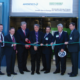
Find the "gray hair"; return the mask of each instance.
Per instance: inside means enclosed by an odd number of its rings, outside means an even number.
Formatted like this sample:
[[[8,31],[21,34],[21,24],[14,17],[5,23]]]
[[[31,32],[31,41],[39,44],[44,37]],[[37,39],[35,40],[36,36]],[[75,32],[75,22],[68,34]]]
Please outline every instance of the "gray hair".
[[[61,23],[57,25],[57,27],[60,26],[63,28],[63,25]]]
[[[21,24],[21,26],[25,24],[27,25],[28,24],[24,21],[22,21]]]
[[[37,26],[39,27],[39,24],[34,24],[34,27]]]

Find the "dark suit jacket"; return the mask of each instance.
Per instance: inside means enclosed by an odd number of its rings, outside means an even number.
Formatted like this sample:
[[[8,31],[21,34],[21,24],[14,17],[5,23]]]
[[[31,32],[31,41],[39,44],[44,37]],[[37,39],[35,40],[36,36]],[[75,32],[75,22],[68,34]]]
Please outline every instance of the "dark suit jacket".
[[[44,37],[42,43],[45,44],[50,44],[52,41],[52,34],[50,32],[46,37],[44,33]],[[44,54],[48,54],[52,53],[52,49],[51,46],[46,47],[48,46],[44,46],[42,49]]]
[[[13,51],[14,50],[12,46],[11,47],[12,43],[5,43],[5,53],[7,54],[11,54]],[[5,35],[5,41],[8,42],[12,42],[12,40],[10,35],[9,33],[6,37]],[[15,38],[15,37],[14,36],[14,38]],[[15,41],[16,41],[16,40],[15,39]]]
[[[75,28],[69,37],[69,43],[75,42],[79,42],[79,33]],[[78,52],[79,50],[79,44],[77,43],[75,44],[69,44],[68,47],[68,51],[71,52]],[[70,39],[71,38],[73,39]]]
[[[68,36],[67,32],[65,32],[63,31],[60,38],[59,37],[59,32],[57,32],[59,31],[55,32],[53,37],[52,42],[56,41],[56,44],[63,43],[67,41],[68,41]],[[66,45],[57,45],[59,46],[55,46],[54,50],[56,54],[57,49],[59,51],[62,49],[66,50]]]
[[[35,43],[36,41],[35,31],[31,31],[29,38],[31,42],[31,43]],[[43,37],[43,33],[39,31],[38,32],[38,41],[39,43],[38,44],[42,43]],[[35,51],[33,46],[32,45],[30,49],[31,53],[35,53],[37,51]],[[41,47],[38,47],[38,51],[42,52],[41,51]]]
[[[24,50],[26,42],[25,43],[25,38],[29,38],[29,29],[27,29],[25,30],[26,34],[26,37],[24,34],[21,28],[17,30],[19,31],[16,32],[16,40],[17,42],[23,44],[21,45],[17,45],[17,49],[21,51],[22,52]]]

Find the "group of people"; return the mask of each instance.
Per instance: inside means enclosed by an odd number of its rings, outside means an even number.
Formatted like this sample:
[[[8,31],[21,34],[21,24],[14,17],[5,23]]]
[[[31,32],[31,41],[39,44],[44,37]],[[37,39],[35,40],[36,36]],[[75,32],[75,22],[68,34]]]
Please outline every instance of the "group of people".
[[[51,68],[51,61],[52,47],[55,41],[56,41],[56,44],[65,43],[61,45],[56,45],[54,48],[55,58],[56,66],[56,70],[52,73],[56,74],[61,72],[61,75],[64,75],[66,70],[66,56],[61,58],[61,57],[58,56],[58,52],[60,51],[63,52],[67,50],[68,48],[68,50],[71,55],[72,68],[72,72],[70,73],[68,73],[70,77],[74,77],[77,76],[78,72],[78,57],[79,45],[78,43],[72,44],[71,43],[75,42],[79,42],[79,33],[75,28],[75,23],[71,22],[69,26],[69,27],[71,31],[70,35],[69,36],[68,38],[68,33],[64,31],[63,30],[63,25],[61,23],[57,25],[58,31],[55,32],[53,36],[52,36],[51,32],[50,34],[51,29],[48,25],[46,28],[46,33],[44,34],[43,32],[39,31],[39,24],[34,24],[34,30],[30,32],[28,28],[27,27],[27,23],[24,21],[22,21],[20,27],[21,25],[20,30],[19,28],[15,34],[15,29],[14,27],[10,28],[9,33],[9,34],[4,37],[4,35],[2,31],[3,30],[3,26],[4,25],[0,24],[0,75],[4,75],[5,74],[1,72],[1,62],[4,55],[6,56],[6,66],[7,76],[11,76],[11,74],[16,75],[18,74],[14,72],[15,60],[16,52],[17,54],[18,68],[20,73],[23,74],[24,74],[24,71],[29,72],[30,72],[27,68],[27,62],[28,54],[28,50],[30,51],[31,59],[31,73],[33,76],[36,70],[37,75],[38,74],[40,74],[40,60],[42,56],[42,60],[43,68],[41,71],[44,71],[45,74],[49,73]],[[30,44],[29,43],[27,42],[29,42],[34,45],[28,45]],[[49,46],[47,45],[50,44],[51,46]],[[37,44],[35,45],[33,44]],[[41,46],[38,46],[39,45]]]

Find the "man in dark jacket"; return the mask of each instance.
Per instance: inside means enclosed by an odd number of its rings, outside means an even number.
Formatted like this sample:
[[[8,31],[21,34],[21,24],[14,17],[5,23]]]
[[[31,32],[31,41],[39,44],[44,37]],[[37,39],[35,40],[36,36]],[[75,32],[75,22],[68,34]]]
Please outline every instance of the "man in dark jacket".
[[[75,28],[75,23],[71,22],[69,26],[69,27],[71,31],[71,33],[69,37],[69,41],[64,43],[67,44],[68,44],[68,51],[70,52],[71,56],[72,68],[72,72],[70,73],[68,73],[70,77],[74,77],[77,76],[78,72],[78,56],[79,48],[79,44],[77,43],[73,44],[69,44],[75,42],[79,42],[79,33]]]
[[[43,35],[43,33],[39,31],[39,26],[40,25],[36,24],[34,26],[34,31],[31,32],[29,38],[31,42],[32,43],[36,43],[36,45],[33,46],[32,45],[30,49],[31,57],[31,69],[32,73],[31,74],[33,75],[35,71],[35,61],[36,63],[36,73],[39,74],[41,73],[39,72],[40,66],[40,61],[41,51],[41,47],[39,46],[37,46],[37,44],[40,44],[42,43]]]
[[[0,75],[4,75],[5,74],[1,72],[1,62],[3,58],[4,54],[4,48],[5,44],[1,41],[4,41],[4,36],[2,30],[3,32],[3,26],[4,25],[0,24]]]
[[[44,62],[45,68],[45,72],[43,73],[49,73],[50,72],[51,64],[51,56],[52,50],[51,46],[47,46],[47,45],[48,43],[49,45],[52,41],[52,34],[50,33],[51,29],[49,26],[47,27],[46,28],[46,32],[43,39],[41,46],[43,46],[43,50],[42,48],[42,51],[45,56],[44,55],[44,60],[45,64]],[[43,45],[43,44],[46,45],[46,46],[44,46]]]
[[[16,38],[17,42],[21,44],[22,45],[17,45],[18,55],[17,53],[18,63],[19,72],[22,74],[24,74],[24,72],[22,71],[31,72],[27,69],[26,64],[27,64],[28,50],[27,51],[26,47],[29,47],[29,45],[25,45],[27,40],[28,40],[29,36],[29,29],[26,28],[27,24],[24,20],[22,23],[21,21],[21,28],[17,30],[19,31],[16,32]]]
[[[58,45],[56,46],[55,46],[54,50],[56,62],[56,69],[54,73],[54,74],[59,73],[60,73],[60,62],[61,64],[61,75],[65,75],[64,74],[66,70],[66,56],[62,58],[58,56],[58,52],[61,51],[62,52],[66,50],[66,45]],[[55,40],[56,42],[56,44],[64,43],[64,42],[68,41],[68,36],[67,32],[64,32],[63,29],[63,25],[61,24],[59,24],[57,25],[58,31],[54,33],[54,36],[52,40],[53,43],[51,43],[51,46],[54,42]]]
[[[16,43],[15,45],[16,41],[16,40],[14,36],[15,30],[14,28],[11,28],[9,32],[11,32],[6,36],[5,37],[5,41],[8,42],[13,42],[11,43],[6,43],[5,46],[5,53],[6,57],[7,69],[7,76],[11,76],[11,74],[17,75],[18,74],[14,72],[15,59],[16,49]]]

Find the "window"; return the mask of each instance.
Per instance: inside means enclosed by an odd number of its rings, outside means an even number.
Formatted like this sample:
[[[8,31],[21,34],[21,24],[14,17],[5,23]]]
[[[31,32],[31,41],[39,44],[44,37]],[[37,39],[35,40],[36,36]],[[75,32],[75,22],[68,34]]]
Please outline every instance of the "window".
[[[2,24],[2,3],[0,3],[0,24]]]

